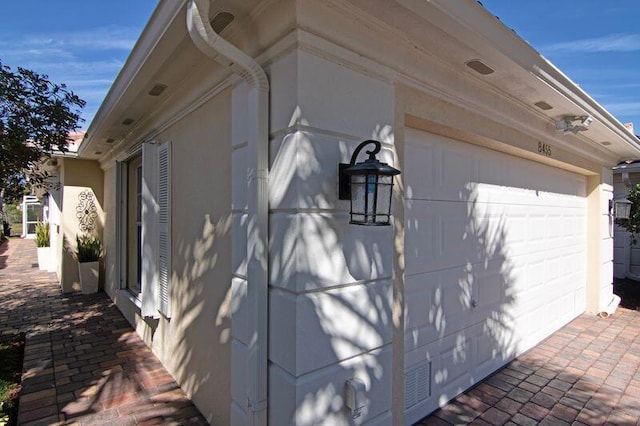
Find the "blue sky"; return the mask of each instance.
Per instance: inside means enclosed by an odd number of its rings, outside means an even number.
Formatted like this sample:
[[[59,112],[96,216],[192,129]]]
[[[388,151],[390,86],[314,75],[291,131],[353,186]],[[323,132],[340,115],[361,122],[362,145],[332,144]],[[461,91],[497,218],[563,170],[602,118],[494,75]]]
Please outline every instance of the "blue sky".
[[[22,66],[49,75],[52,81],[65,84],[88,103],[82,114],[86,121],[81,126],[86,129],[156,5],[158,0],[0,0],[0,60],[11,67]],[[574,0],[561,2],[556,0],[515,1],[511,0],[482,0],[483,5],[583,88],[622,122],[633,122],[640,134],[640,0]]]
[[[157,0],[0,0],[0,59],[3,64],[14,68],[21,66],[49,76],[52,82],[63,83],[88,103],[82,113],[85,120],[80,127],[86,129],[124,63],[134,44],[157,4]]]

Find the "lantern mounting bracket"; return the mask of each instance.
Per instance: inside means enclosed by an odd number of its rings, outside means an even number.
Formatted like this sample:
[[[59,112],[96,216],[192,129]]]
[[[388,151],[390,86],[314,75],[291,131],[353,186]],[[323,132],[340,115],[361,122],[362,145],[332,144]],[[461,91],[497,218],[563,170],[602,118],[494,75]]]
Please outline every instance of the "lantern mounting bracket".
[[[374,140],[366,140],[359,144],[353,153],[349,163],[339,163],[338,199],[343,200],[348,200],[351,196],[351,191],[350,178],[345,172],[346,169],[355,165],[358,155],[364,148],[366,146],[373,143],[376,147],[372,150],[367,150],[366,152],[369,156],[369,160],[375,160],[375,156],[381,151],[381,142]]]

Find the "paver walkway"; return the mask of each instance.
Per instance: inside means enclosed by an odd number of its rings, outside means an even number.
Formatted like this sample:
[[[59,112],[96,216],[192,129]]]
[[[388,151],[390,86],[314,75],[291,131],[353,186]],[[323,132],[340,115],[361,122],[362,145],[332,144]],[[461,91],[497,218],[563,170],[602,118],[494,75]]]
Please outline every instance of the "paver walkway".
[[[14,239],[0,247],[0,337],[26,332],[24,377],[20,400],[20,423],[28,425],[43,424],[207,424],[203,418],[104,293],[88,296],[62,294],[54,273],[38,272],[35,245],[31,240]],[[425,425],[476,424],[481,425],[599,425],[603,424],[640,425],[640,312],[619,308],[610,319],[602,319],[590,314],[584,314],[483,382],[419,423]]]
[[[31,240],[12,239],[0,247],[0,336],[6,337],[22,332],[26,333],[23,385],[19,402],[19,423],[24,425],[75,424],[87,425],[170,424],[207,424],[202,416],[104,293],[92,295],[62,294],[55,274],[38,271],[35,243]]]
[[[640,423],[640,312],[619,308],[614,315],[607,319],[602,319],[592,314],[584,314],[474,388],[466,392],[432,415],[422,420],[418,425],[441,425],[462,424],[491,425],[636,425]]]

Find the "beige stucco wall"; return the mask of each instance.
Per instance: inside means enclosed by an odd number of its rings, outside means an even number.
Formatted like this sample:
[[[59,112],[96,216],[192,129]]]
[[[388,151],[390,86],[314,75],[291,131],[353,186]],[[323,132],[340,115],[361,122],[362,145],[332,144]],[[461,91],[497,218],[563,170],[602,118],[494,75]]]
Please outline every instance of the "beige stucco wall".
[[[587,182],[588,190],[587,206],[588,210],[587,261],[587,295],[586,307],[587,311],[596,313],[604,310],[611,301],[613,294],[613,237],[611,219],[608,213],[609,200],[613,199],[613,171],[608,167],[602,167],[599,174],[589,177]]]
[[[61,199],[62,211],[60,219],[60,236],[57,250],[61,250],[60,265],[58,269],[62,292],[80,291],[77,263],[73,256],[75,248],[76,236],[83,234],[80,225],[76,210],[80,203],[79,196],[84,191],[88,191],[92,194],[97,211],[97,215],[95,219],[95,234],[102,239],[105,216],[103,205],[104,196],[103,173],[98,163],[94,161],[65,158],[62,163],[60,174],[61,188]]]
[[[140,310],[132,296],[125,290],[120,290],[115,219],[108,222],[105,242],[107,249],[107,290],[118,306],[180,385],[212,424],[228,424],[230,405],[230,349],[231,223],[231,142],[230,91],[226,90],[153,138],[158,142],[172,141],[171,164],[171,296],[172,319],[151,320],[140,317]],[[106,166],[105,178],[106,209],[110,217],[116,218],[116,169],[113,163]]]

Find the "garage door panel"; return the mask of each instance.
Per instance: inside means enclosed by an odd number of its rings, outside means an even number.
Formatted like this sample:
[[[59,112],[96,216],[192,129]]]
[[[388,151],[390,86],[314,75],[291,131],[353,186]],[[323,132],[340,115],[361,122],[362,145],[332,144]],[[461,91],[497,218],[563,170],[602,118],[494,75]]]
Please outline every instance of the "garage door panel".
[[[429,362],[430,396],[422,401],[412,400],[407,420],[415,413],[426,414],[542,339],[584,310],[586,277],[586,179],[576,174],[465,143],[408,129],[405,153],[406,202],[405,207],[405,290],[406,302],[405,365],[407,374],[421,363]],[[415,370],[412,377],[419,377]]]
[[[410,275],[436,269],[445,269],[480,260],[487,261],[502,257],[516,257],[524,253],[548,251],[550,244],[557,248],[581,246],[585,242],[584,230],[585,216],[567,217],[553,217],[553,212],[544,212],[545,208],[539,207],[528,209],[523,206],[510,206],[509,210],[501,206],[492,209],[486,206],[476,210],[462,203],[433,202],[418,200],[413,200],[408,203],[407,212],[408,219],[406,228],[405,251],[407,258],[406,273]]]
[[[576,174],[523,159],[500,153],[496,153],[496,157],[508,162],[505,185],[542,192],[582,197],[586,197],[586,188],[584,185],[584,178]]]
[[[439,349],[438,357],[441,361],[439,367],[434,372],[434,384],[443,390],[448,387],[455,386],[461,381],[468,383],[471,376],[474,354],[472,353],[473,347],[469,338],[463,330],[445,341],[446,344],[442,345]]]
[[[453,268],[407,277],[406,284],[412,299],[407,298],[405,313],[406,344],[413,348],[430,343],[460,330],[465,327],[471,310],[471,301],[474,296],[473,283],[468,281],[468,275],[464,268]]]
[[[479,235],[487,225],[475,226],[475,221],[468,216],[468,207],[466,203],[433,202],[420,200],[413,200],[407,204],[406,215],[411,218],[407,221],[405,241],[406,274],[411,275],[428,271],[451,268],[475,261],[480,253],[485,253],[487,246],[479,241]]]
[[[441,165],[439,184],[446,189],[453,188],[463,188],[467,183],[475,181],[474,170],[474,161],[472,156],[467,152],[463,150],[458,146],[454,146],[447,150],[440,150]]]
[[[476,309],[482,309],[486,306],[492,306],[503,301],[505,296],[509,291],[508,287],[511,285],[510,280],[507,281],[504,276],[504,271],[497,269],[490,274],[484,274],[477,279],[477,294],[475,297]]]
[[[512,296],[516,291],[511,287],[518,283],[518,279],[513,277],[506,281],[503,261],[493,261],[486,264],[467,265],[463,267],[437,271],[407,277],[405,283],[406,307],[405,312],[406,346],[408,350],[432,343],[443,337],[457,333],[471,325],[479,324],[489,317],[494,321],[508,322],[504,307],[515,302]]]
[[[459,191],[471,183],[510,187],[510,191],[514,193],[519,189],[525,192],[537,192],[541,199],[547,198],[561,200],[557,195],[569,195],[581,198],[587,196],[583,177],[569,172],[497,152],[481,148],[462,142],[435,135],[428,135],[428,139],[419,132],[407,131],[405,163],[405,175],[408,191],[407,195],[413,199],[423,199],[456,200]]]
[[[488,318],[482,323],[474,327],[475,344],[476,348],[476,361],[473,367],[474,371],[473,379],[475,383],[481,380],[488,374],[494,371],[502,366],[513,357],[518,342],[514,340],[515,336],[511,329],[514,319],[511,317],[505,317],[504,320],[510,323],[496,321],[495,319]]]

